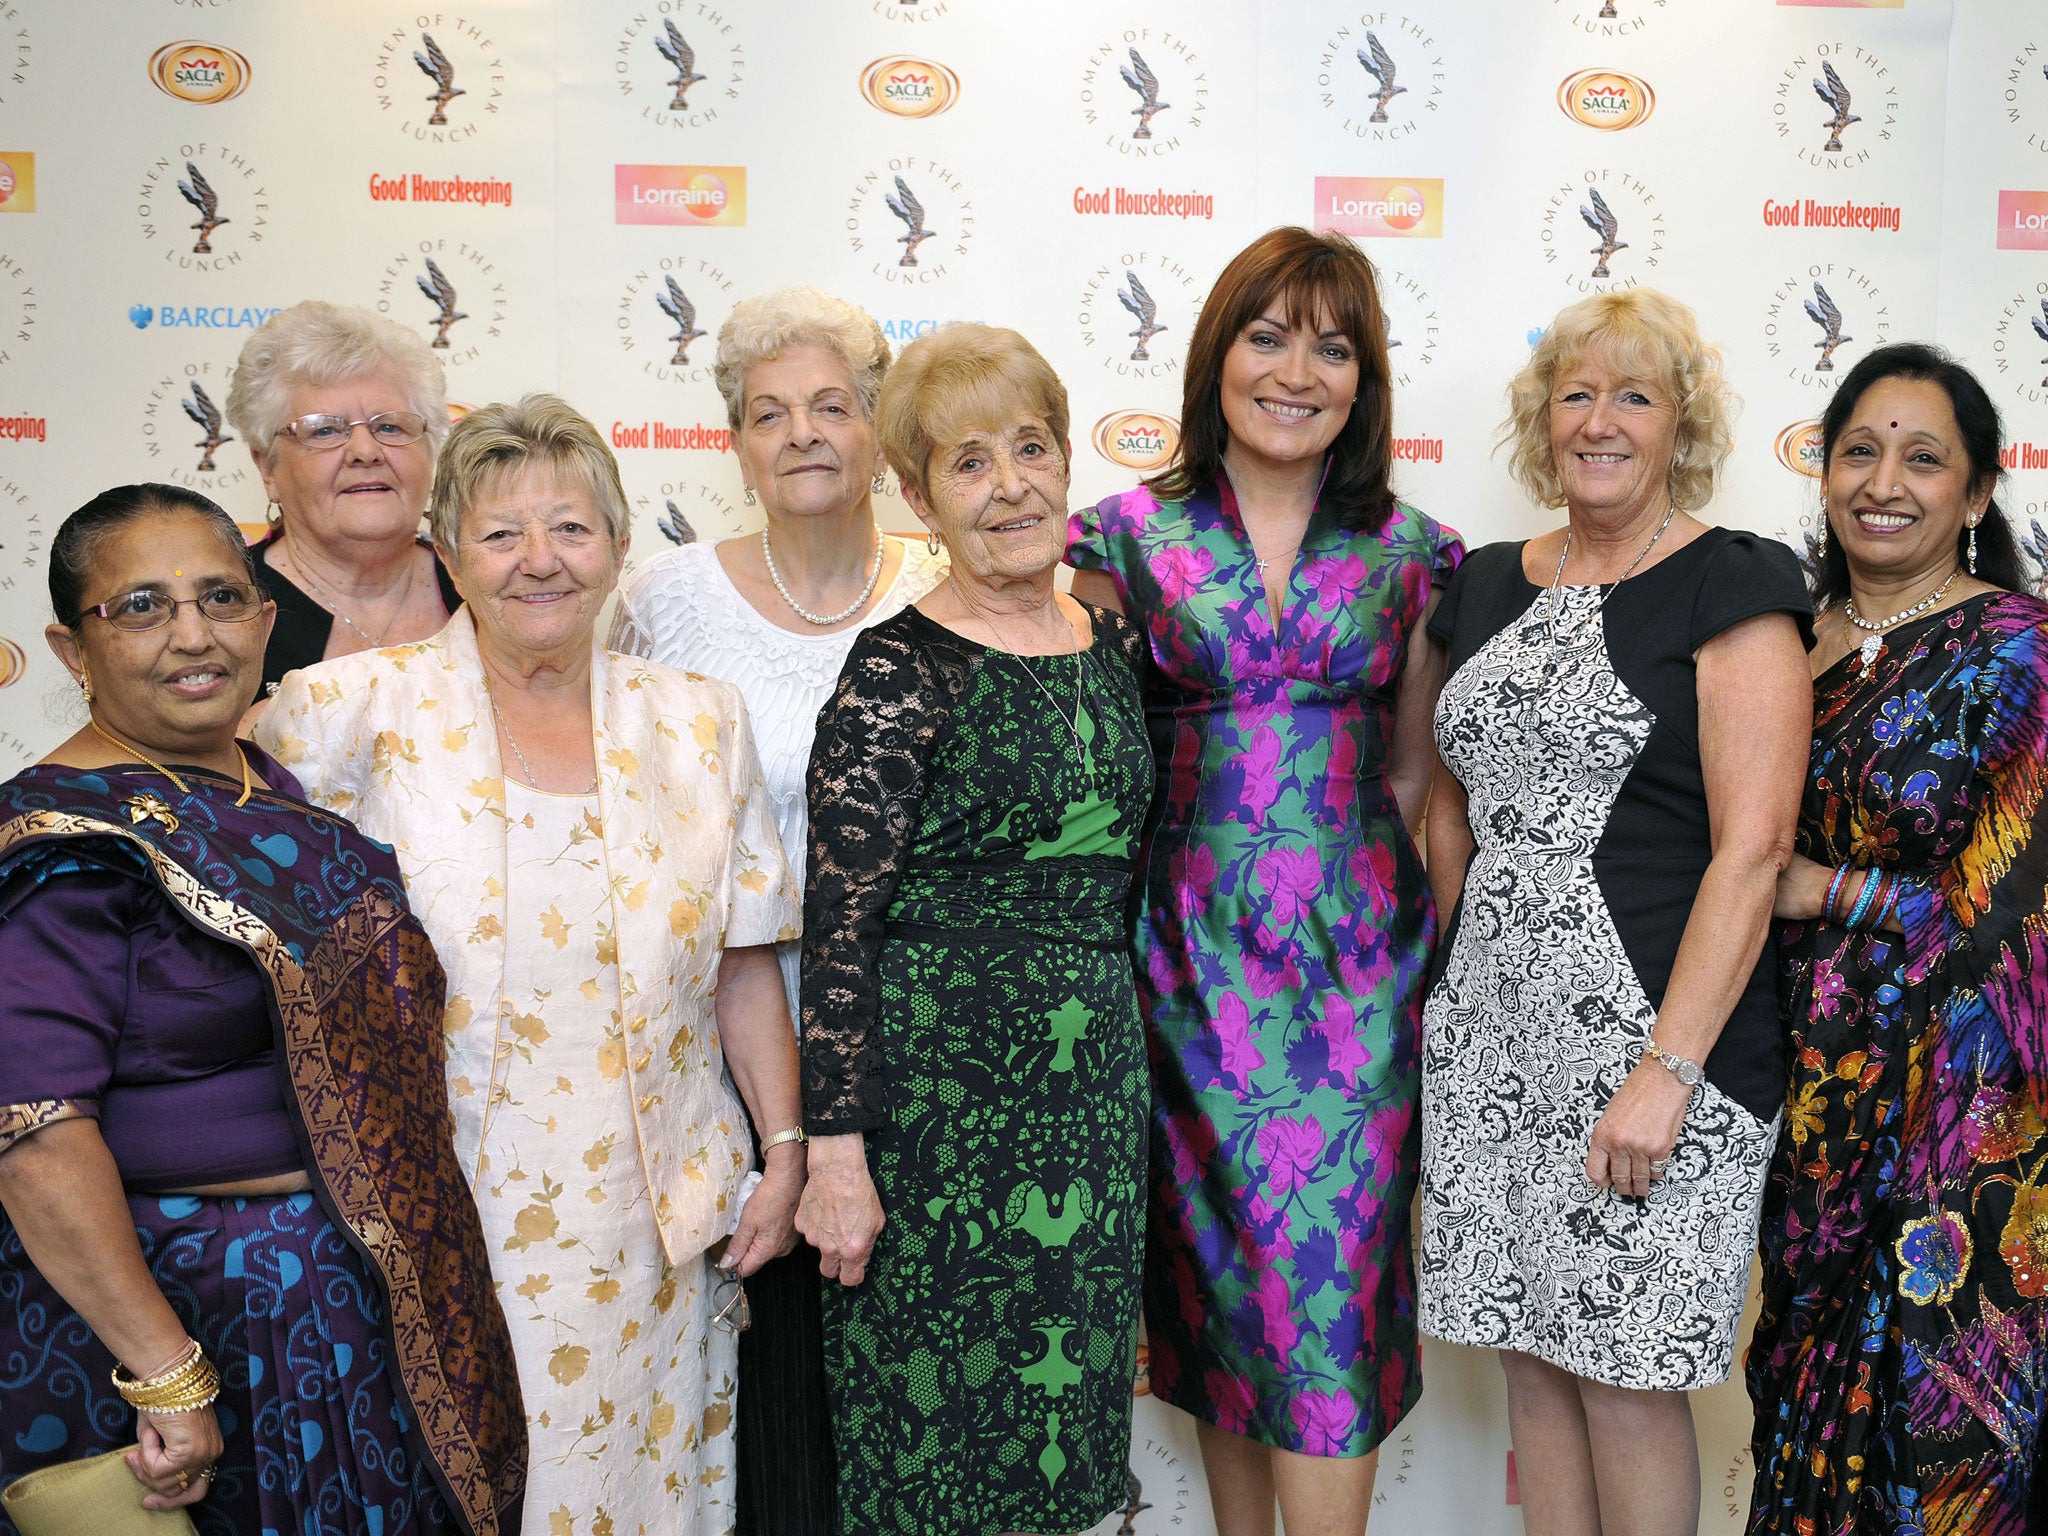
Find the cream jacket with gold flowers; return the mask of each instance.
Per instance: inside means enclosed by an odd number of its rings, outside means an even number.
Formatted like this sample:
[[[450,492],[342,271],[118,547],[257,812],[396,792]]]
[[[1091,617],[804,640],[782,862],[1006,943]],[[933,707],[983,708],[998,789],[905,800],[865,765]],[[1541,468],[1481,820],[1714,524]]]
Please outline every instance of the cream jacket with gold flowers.
[[[721,1237],[751,1157],[744,1118],[726,1079],[712,1005],[723,948],[780,942],[798,935],[801,904],[780,843],[743,704],[733,686],[598,648],[593,648],[592,699],[604,850],[611,890],[612,934],[624,1016],[621,1036],[640,1152],[668,1260],[688,1260]],[[258,722],[254,738],[298,776],[312,800],[395,847],[412,901],[448,972],[448,1069],[458,1152],[474,1183],[486,1127],[499,1099],[517,1022],[503,997],[507,849],[502,766],[472,620],[465,608],[433,640],[335,659],[288,675]]]

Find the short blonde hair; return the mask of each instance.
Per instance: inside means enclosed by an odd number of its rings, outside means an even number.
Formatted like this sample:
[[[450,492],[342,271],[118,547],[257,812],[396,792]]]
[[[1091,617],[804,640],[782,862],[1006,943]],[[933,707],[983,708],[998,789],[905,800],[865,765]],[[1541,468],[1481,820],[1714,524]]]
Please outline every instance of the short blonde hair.
[[[629,528],[630,514],[615,457],[596,427],[558,396],[534,392],[513,403],[492,403],[469,413],[451,429],[436,466],[428,515],[432,539],[443,551],[455,551],[462,519],[476,503],[494,493],[506,480],[531,465],[545,465],[569,483],[581,483],[601,513],[612,545],[623,545]]]
[[[228,421],[254,451],[266,454],[289,417],[291,394],[302,385],[326,386],[353,381],[389,365],[402,377],[409,408],[426,419],[429,448],[438,448],[449,429],[444,369],[424,339],[414,331],[366,310],[311,299],[277,312],[242,346],[225,404]]]
[[[1509,387],[1510,416],[1501,426],[1498,442],[1510,448],[1509,470],[1519,485],[1542,507],[1560,507],[1565,499],[1549,436],[1550,401],[1559,373],[1594,358],[1625,375],[1653,382],[1671,396],[1676,414],[1674,452],[1668,479],[1671,499],[1684,511],[1697,511],[1709,503],[1733,444],[1733,416],[1738,404],[1724,377],[1720,350],[1702,340],[1692,308],[1654,289],[1636,288],[1600,294],[1570,305],[1556,316]]]
[[[851,374],[863,414],[870,420],[874,419],[880,387],[892,359],[889,344],[879,324],[864,309],[809,286],[792,286],[756,296],[738,304],[719,330],[713,376],[727,408],[729,426],[737,433],[743,423],[746,375],[754,366],[796,346],[819,346],[837,355]]]
[[[928,466],[936,448],[957,441],[975,426],[999,426],[1021,411],[1043,421],[1063,451],[1070,427],[1067,391],[1050,365],[1024,337],[1013,330],[963,322],[923,336],[906,347],[884,382],[876,414],[877,435],[887,459],[901,482],[929,496]]]

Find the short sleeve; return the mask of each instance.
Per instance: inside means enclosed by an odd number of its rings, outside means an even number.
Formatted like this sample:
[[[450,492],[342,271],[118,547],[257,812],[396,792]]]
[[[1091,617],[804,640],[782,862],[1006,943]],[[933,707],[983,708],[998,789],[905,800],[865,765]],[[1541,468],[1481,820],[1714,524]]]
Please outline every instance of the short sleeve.
[[[724,943],[729,948],[781,942],[797,938],[801,919],[800,895],[782,845],[746,710],[733,690],[731,766],[736,824],[733,847],[728,864],[728,915]]]
[[[129,947],[136,883],[131,875],[53,855],[46,863],[21,868],[13,880],[19,888],[0,897],[0,973],[8,982],[0,992],[0,1153],[33,1131],[68,1118],[95,1118],[113,1075],[122,1022],[128,1012]]]
[[[1429,618],[1427,628],[1432,637],[1447,647],[1452,643],[1460,601],[1466,586],[1469,569],[1464,562],[1464,546],[1452,535],[1451,540],[1456,552],[1451,558],[1451,569],[1443,571],[1444,550],[1440,542],[1438,557],[1439,569],[1438,580],[1442,594]]]
[[[1766,613],[1785,612],[1798,624],[1804,646],[1810,651],[1814,643],[1813,608],[1804,577],[1790,548],[1776,540],[1745,531],[1728,531],[1721,546],[1706,561],[1695,596],[1688,638],[1688,649],[1696,652],[1718,635],[1740,623]]]
[[[1066,563],[1077,570],[1101,570],[1111,565],[1109,542],[1104,530],[1104,514],[1118,498],[1112,497],[1101,503],[1072,512],[1069,518]]]

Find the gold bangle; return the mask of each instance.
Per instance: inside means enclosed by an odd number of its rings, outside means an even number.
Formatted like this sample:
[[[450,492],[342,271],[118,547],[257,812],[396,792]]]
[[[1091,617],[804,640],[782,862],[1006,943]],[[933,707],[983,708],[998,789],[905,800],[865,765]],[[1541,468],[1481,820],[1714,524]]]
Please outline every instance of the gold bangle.
[[[148,1388],[164,1386],[190,1371],[204,1354],[198,1341],[188,1338],[185,1345],[167,1366],[152,1376],[142,1378],[127,1374],[124,1367],[117,1362],[112,1373],[113,1384],[118,1388],[126,1386]]]
[[[168,1369],[140,1380],[129,1375],[118,1364],[111,1374],[113,1384],[124,1400],[136,1408],[153,1413],[174,1414],[194,1411],[211,1404],[219,1396],[220,1380],[217,1369],[204,1355],[200,1345],[195,1340]]]

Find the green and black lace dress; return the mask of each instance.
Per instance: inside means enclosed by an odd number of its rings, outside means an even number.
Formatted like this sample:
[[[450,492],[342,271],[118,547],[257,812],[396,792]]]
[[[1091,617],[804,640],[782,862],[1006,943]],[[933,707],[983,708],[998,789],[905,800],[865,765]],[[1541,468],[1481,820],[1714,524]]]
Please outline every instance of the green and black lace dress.
[[[1021,658],[972,644],[911,608],[865,632],[855,644],[820,720],[809,771],[810,845],[801,995],[806,1126],[814,1136],[861,1131],[887,1221],[861,1286],[827,1285],[825,1330],[844,1536],[1081,1531],[1124,1500],[1143,1233],[1148,1073],[1125,933],[1125,902],[1154,778],[1139,689],[1142,639],[1116,614],[1094,610],[1095,643],[1079,656]]]

